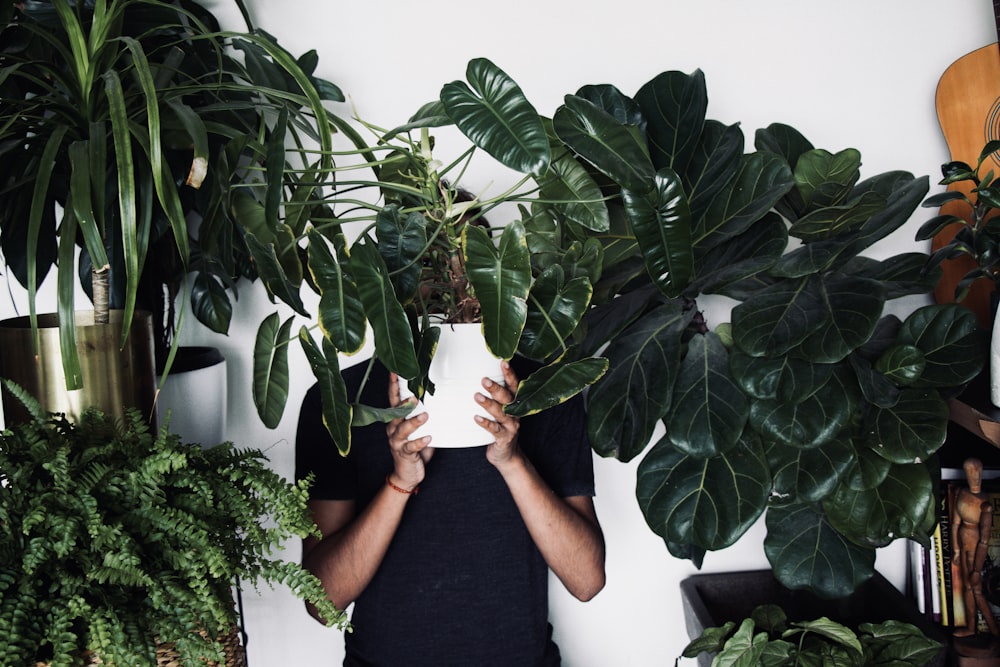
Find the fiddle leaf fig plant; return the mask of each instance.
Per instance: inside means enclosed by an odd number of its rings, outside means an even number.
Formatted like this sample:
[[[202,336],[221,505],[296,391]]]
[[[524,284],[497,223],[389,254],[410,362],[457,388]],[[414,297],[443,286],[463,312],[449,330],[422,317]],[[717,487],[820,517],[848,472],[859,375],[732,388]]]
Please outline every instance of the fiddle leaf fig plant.
[[[741,128],[705,118],[707,95],[702,73],[667,72],[652,79],[630,98],[611,85],[584,87],[556,112],[552,128],[585,164],[599,173],[611,216],[609,232],[588,232],[603,244],[602,276],[572,353],[584,357],[601,349],[610,362],[608,373],[587,391],[589,431],[596,452],[628,461],[642,455],[637,474],[637,499],[650,528],[662,537],[671,553],[701,565],[707,551],[730,547],[766,512],[765,551],[778,579],[789,588],[808,588],[827,597],[845,596],[873,573],[875,549],[899,538],[926,539],[934,524],[933,455],[944,440],[948,413],[945,397],[975,377],[984,365],[983,336],[970,312],[954,305],[923,306],[903,319],[886,310],[889,301],[930,291],[936,280],[925,253],[911,252],[876,260],[861,254],[904,224],[929,190],[927,179],[894,171],[861,179],[859,151],[818,149],[792,127],[776,124],[756,132],[754,152],[745,153]],[[729,320],[711,326],[703,305],[732,304]],[[649,445],[658,426],[665,432]]]

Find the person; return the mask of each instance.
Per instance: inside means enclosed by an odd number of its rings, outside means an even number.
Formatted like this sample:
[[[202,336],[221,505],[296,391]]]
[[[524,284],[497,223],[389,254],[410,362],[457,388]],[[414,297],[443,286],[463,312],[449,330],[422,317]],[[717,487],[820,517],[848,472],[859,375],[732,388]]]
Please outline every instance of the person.
[[[580,397],[522,420],[504,413],[530,363],[517,357],[502,366],[504,385],[483,378],[483,391],[475,396],[491,418],[475,417],[495,440],[486,446],[435,450],[429,436],[411,440],[411,434],[428,418],[427,413],[353,429],[351,453],[341,458],[322,425],[318,387],[308,390],[299,419],[296,452],[296,476],[315,475],[309,506],[323,537],[303,541],[303,565],[321,579],[331,600],[343,610],[353,603],[352,631],[345,634],[345,667],[419,666],[548,667],[561,664],[548,619],[548,574],[551,569],[571,594],[586,602],[605,586],[605,544],[594,506],[593,464]],[[377,359],[344,370],[349,396],[354,396],[363,377],[368,376],[359,400],[369,405],[402,405],[397,380]]]
[[[963,593],[963,600],[965,615],[965,625],[957,627],[954,632],[955,637],[967,637],[977,634],[977,612],[982,616],[993,638],[999,635],[997,622],[984,595],[982,579],[989,537],[992,527],[993,507],[982,492],[982,462],[975,458],[967,458],[963,465],[968,485],[958,491],[954,501],[952,523],[952,543],[956,549],[954,559],[958,565]]]

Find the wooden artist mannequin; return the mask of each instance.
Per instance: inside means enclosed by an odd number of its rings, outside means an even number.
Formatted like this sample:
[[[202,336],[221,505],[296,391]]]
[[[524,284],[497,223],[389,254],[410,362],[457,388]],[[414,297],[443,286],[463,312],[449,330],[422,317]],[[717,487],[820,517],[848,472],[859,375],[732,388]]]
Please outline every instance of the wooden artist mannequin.
[[[993,517],[993,508],[982,492],[982,464],[978,459],[968,458],[963,465],[968,486],[959,490],[954,500],[952,516],[952,543],[955,550],[953,557],[958,566],[959,580],[952,583],[956,588],[961,586],[965,611],[965,625],[956,628],[953,634],[960,665],[982,665],[986,667],[1000,667],[1000,631],[988,602],[984,596],[982,578]],[[985,621],[988,628],[988,634],[979,633],[977,622],[977,611]]]

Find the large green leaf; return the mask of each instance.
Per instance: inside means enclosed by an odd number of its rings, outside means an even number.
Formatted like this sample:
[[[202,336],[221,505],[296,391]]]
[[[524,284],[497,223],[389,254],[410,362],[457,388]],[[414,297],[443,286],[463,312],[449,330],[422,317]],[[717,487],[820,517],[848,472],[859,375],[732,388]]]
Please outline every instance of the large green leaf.
[[[487,232],[482,227],[468,225],[464,228],[462,238],[469,281],[481,306],[484,336],[488,347],[496,357],[508,359],[515,353],[527,318],[527,300],[531,284],[531,268],[523,224],[515,220],[504,227],[498,247],[494,246]]]
[[[684,174],[695,151],[704,126],[708,100],[704,74],[698,69],[689,75],[674,71],[661,73],[642,86],[637,93],[635,98],[647,123],[646,131],[650,148],[650,154],[656,169],[667,167]]]
[[[986,358],[985,350],[986,340],[985,334],[979,330],[975,316],[967,309],[957,304],[938,304],[919,308],[909,315],[903,323],[899,333],[898,343],[912,345],[923,352],[926,366],[921,376],[914,386],[943,387],[959,386],[970,381],[979,374]]]
[[[817,208],[837,205],[846,198],[860,176],[861,153],[852,147],[833,154],[823,149],[814,149],[801,155],[796,163],[794,171],[797,188],[808,208]]]
[[[539,197],[557,210],[565,218],[587,229],[597,232],[608,231],[610,224],[608,212],[601,189],[585,167],[570,154],[564,153],[552,162],[550,173],[540,184]]]
[[[686,293],[721,294],[731,285],[759,274],[775,264],[782,255],[788,243],[787,228],[785,222],[777,213],[769,212],[744,233],[707,250],[695,246],[695,277]]]
[[[753,153],[743,157],[739,170],[724,192],[717,194],[707,208],[703,216],[693,221],[692,239],[703,251],[742,234],[767,213],[793,187],[793,178],[787,163],[776,155],[765,153]]]
[[[693,255],[690,213],[687,200],[678,175],[668,168],[664,168],[655,174],[655,185],[652,191],[644,194],[637,194],[627,189],[623,189],[623,199],[630,224],[641,249],[647,272],[657,286],[668,296],[677,296],[687,286],[693,274]]]
[[[299,333],[299,340],[315,377],[319,388],[323,406],[322,421],[339,452],[345,456],[349,453],[351,445],[351,428],[354,411],[348,401],[346,387],[340,372],[337,350],[332,348],[324,338],[323,352],[319,349],[306,328],[302,326]]]
[[[848,596],[874,574],[875,549],[858,545],[848,540],[833,528],[819,508],[811,503],[769,507],[766,517],[767,536],[764,541],[764,549],[776,578],[786,587],[794,590],[809,589],[822,597],[841,598]]]
[[[272,297],[276,297],[293,308],[300,315],[309,316],[295,283],[289,279],[278,258],[275,245],[262,243],[254,234],[248,232],[245,237],[247,247],[250,251],[261,279],[268,292]]]
[[[666,424],[668,438],[680,450],[694,457],[706,458],[731,450],[739,441],[749,414],[749,402],[730,374],[728,353],[717,334],[709,332],[692,337],[689,343],[675,383],[672,411]]]
[[[722,549],[735,543],[764,512],[771,486],[771,478],[761,445],[755,438],[746,438],[728,453],[705,459],[690,456],[681,452],[665,438],[654,445],[638,466],[636,496],[647,523],[654,532],[670,542],[695,545],[708,550]]]
[[[518,347],[518,353],[533,359],[544,359],[558,352],[560,357],[568,348],[568,340],[588,308],[592,292],[590,281],[583,275],[566,282],[562,266],[555,264],[544,270],[535,281],[530,290],[526,323]]]
[[[884,302],[884,290],[879,282],[847,275],[829,274],[822,277],[822,295],[830,316],[828,324],[822,328],[813,332],[801,345],[801,351],[808,358],[817,363],[838,363],[870,338],[881,315]]]
[[[749,423],[766,442],[776,441],[791,446],[802,448],[816,447],[835,438],[850,422],[856,411],[860,393],[854,384],[850,373],[841,372],[833,374],[821,388],[800,402],[793,403],[776,399],[759,399],[751,402]]]
[[[868,445],[879,455],[894,463],[903,464],[928,460],[943,444],[947,434],[949,409],[946,402],[935,389],[909,389],[900,392],[899,400],[892,407],[878,408],[871,414]]]
[[[505,407],[505,412],[511,415],[521,417],[536,413],[557,405],[574,396],[601,378],[608,368],[608,361],[603,358],[591,358],[567,363],[547,366],[534,372],[519,384],[516,399]]]
[[[926,176],[915,178],[909,174],[900,172],[892,174],[893,178],[886,178],[886,184],[892,186],[892,191],[885,194],[887,205],[883,210],[873,216],[858,230],[848,234],[837,241],[842,248],[839,258],[846,260],[857,255],[898,229],[908,221],[927,193],[930,184]]]
[[[934,503],[934,490],[927,464],[911,463],[903,465],[894,464],[886,477],[877,488],[866,490],[855,490],[843,485],[823,502],[823,510],[834,528],[857,544],[875,547],[885,546],[894,539],[914,536],[922,529],[929,504]]]
[[[700,220],[713,201],[727,188],[740,169],[745,145],[745,139],[739,124],[727,126],[715,120],[706,120],[700,140],[689,164],[681,175],[688,195],[693,220]]]
[[[358,297],[363,305],[366,316],[372,328],[377,356],[389,370],[406,379],[415,377],[419,372],[412,332],[403,308],[396,299],[388,270],[378,251],[365,236],[353,245],[349,265],[350,272],[358,289]]]
[[[609,359],[609,369],[606,375],[590,389],[587,396],[588,410],[588,431],[593,448],[603,456],[614,456],[623,461],[630,461],[647,446],[658,420],[665,414],[670,404],[674,382],[681,355],[681,334],[687,326],[690,316],[679,303],[671,302],[653,310],[624,331],[612,341],[605,356]]]
[[[785,354],[797,346],[804,340],[829,322],[830,313],[824,294],[822,280],[818,275],[801,280],[784,280],[758,292],[732,310],[733,337],[736,343],[742,350],[753,356],[775,356]]]
[[[262,423],[268,428],[276,428],[280,422],[288,396],[289,379],[288,362],[288,345],[293,318],[289,318],[281,324],[278,313],[272,313],[261,322],[256,336],[253,357],[253,379],[252,390],[253,400]]]
[[[816,502],[831,494],[837,487],[841,477],[855,461],[854,449],[850,441],[844,436],[826,442],[820,447],[803,449],[773,442],[765,448],[769,465],[773,476],[773,496],[776,504],[789,500],[796,502]]]
[[[644,147],[640,143],[633,131],[593,103],[580,97],[570,95],[565,97],[565,104],[558,108],[553,118],[553,128],[558,138],[573,150],[622,187],[640,194],[648,192],[653,188],[654,168]]]
[[[398,204],[391,204],[379,210],[375,220],[375,230],[378,243],[378,249],[389,271],[399,300],[406,303],[413,299],[417,289],[422,267],[421,260],[427,244],[426,224],[423,214],[414,211],[404,215]]]
[[[789,235],[806,242],[825,239],[860,228],[871,216],[879,212],[885,205],[884,199],[878,193],[868,192],[859,197],[842,205],[821,208],[807,214],[790,226]]]
[[[774,399],[781,402],[795,403],[806,399],[827,383],[835,367],[829,364],[816,364],[804,359],[791,356],[767,357],[751,357],[737,348],[730,351],[730,367],[734,378],[748,395],[760,399]]]
[[[309,229],[308,264],[311,275],[321,294],[318,310],[318,323],[325,336],[338,350],[350,354],[359,351],[365,341],[366,327],[365,313],[357,287],[344,270],[343,264],[335,258],[324,237],[314,229]],[[346,240],[341,234],[335,237],[339,252],[343,253]]]
[[[193,311],[198,320],[216,333],[227,334],[232,317],[233,310],[231,301],[225,287],[220,283],[218,279],[207,271],[196,272],[192,281],[191,302]]]
[[[442,87],[440,97],[447,113],[459,128],[471,141],[511,169],[539,177],[545,172],[551,159],[549,142],[540,118],[519,87],[508,75],[487,59],[479,58],[468,62],[466,74],[469,85],[457,80]]]

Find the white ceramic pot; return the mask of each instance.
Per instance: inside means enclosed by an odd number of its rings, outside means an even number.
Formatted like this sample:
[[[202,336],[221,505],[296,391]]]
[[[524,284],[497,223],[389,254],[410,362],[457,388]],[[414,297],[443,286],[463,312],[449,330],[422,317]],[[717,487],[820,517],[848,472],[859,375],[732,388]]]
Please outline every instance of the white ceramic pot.
[[[482,386],[482,378],[487,377],[502,384],[503,378],[499,359],[490,352],[486,345],[480,324],[440,324],[441,336],[429,370],[429,378],[436,388],[433,394],[426,394],[411,416],[427,411],[428,421],[414,433],[413,438],[432,435],[430,446],[437,448],[457,448],[483,446],[493,442],[494,438],[475,421],[474,415],[489,416],[474,399],[476,393],[486,393]],[[404,398],[411,395],[404,380],[400,380],[401,394]]]
[[[174,363],[161,388],[157,398],[158,414],[161,424],[169,417],[169,430],[178,435],[184,443],[198,443],[205,447],[210,447],[226,441],[227,411],[227,367],[225,358],[216,347],[180,347]]]

